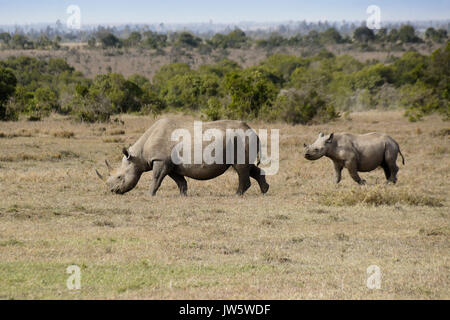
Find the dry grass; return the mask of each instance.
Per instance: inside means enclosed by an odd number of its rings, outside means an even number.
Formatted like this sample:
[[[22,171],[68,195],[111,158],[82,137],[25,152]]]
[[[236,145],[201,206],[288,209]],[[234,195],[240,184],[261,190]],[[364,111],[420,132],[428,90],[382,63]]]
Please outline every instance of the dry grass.
[[[174,182],[167,178],[155,198],[148,195],[151,173],[145,174],[135,189],[124,196],[110,194],[95,175],[94,167],[106,172],[103,163],[105,157],[118,166],[122,146],[132,144],[155,119],[148,117],[121,115],[124,124],[77,124],[56,116],[39,122],[9,122],[0,124],[4,136],[0,141],[2,153],[0,160],[0,298],[153,298],[280,298],[293,299],[308,298],[369,299],[389,298],[450,299],[449,253],[450,249],[449,188],[450,170],[448,124],[435,117],[427,118],[424,122],[410,123],[398,112],[357,113],[327,125],[294,126],[256,122],[250,124],[255,128],[280,128],[280,172],[267,178],[272,188],[263,197],[254,182],[244,197],[234,196],[238,178],[232,170],[212,181],[189,181],[188,197],[181,198]],[[326,159],[310,163],[301,157],[302,144],[312,142],[320,131],[346,131],[358,133],[376,131],[389,133],[398,141],[406,158],[406,166],[400,165],[398,185],[385,185],[382,170],[361,174],[368,184],[358,187],[345,171],[340,185],[334,185],[332,162]],[[82,275],[80,292],[66,289],[66,267],[73,264],[80,266]],[[375,264],[382,269],[382,286],[381,290],[368,290],[366,268]],[[75,134],[69,139],[54,133],[64,131]]]
[[[55,131],[52,133],[54,137],[64,138],[69,139],[74,137],[75,136],[74,132],[70,131],[62,130],[58,131]]]
[[[361,187],[359,186],[337,191],[332,191],[326,194],[324,194],[319,203],[329,206],[354,206],[360,204],[365,204],[377,206],[387,205],[390,206],[401,204],[413,206],[443,207],[441,199],[419,193],[409,188],[397,188],[393,190],[393,187],[389,186],[381,186]]]

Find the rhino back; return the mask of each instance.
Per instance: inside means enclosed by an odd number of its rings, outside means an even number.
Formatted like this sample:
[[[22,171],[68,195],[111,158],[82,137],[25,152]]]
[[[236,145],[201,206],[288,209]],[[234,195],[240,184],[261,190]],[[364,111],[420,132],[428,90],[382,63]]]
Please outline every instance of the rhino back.
[[[194,121],[192,120],[187,121],[182,119],[174,119],[164,118],[156,121],[137,141],[130,149],[133,150],[135,155],[139,155],[148,160],[159,158],[169,159],[173,148],[180,141],[172,141],[172,133],[178,129],[184,129],[190,132],[191,139],[194,139]],[[251,129],[245,122],[233,120],[218,120],[220,121],[206,122],[202,122],[202,127],[203,131],[210,129],[218,129],[225,135],[226,129],[241,129],[245,132],[246,130]],[[203,142],[203,145],[207,144],[209,142]]]
[[[354,149],[357,154],[358,164],[358,171],[366,172],[371,171],[375,169],[383,163],[384,159],[385,149],[386,145],[389,141],[389,136],[379,133],[370,133],[358,135],[343,133],[341,135],[342,143],[350,146]]]

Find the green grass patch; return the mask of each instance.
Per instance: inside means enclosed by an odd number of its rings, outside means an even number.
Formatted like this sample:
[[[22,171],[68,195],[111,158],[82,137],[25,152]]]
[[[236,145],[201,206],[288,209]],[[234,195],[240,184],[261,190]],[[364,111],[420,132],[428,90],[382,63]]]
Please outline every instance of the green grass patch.
[[[259,273],[264,274],[272,273],[276,274],[277,270],[264,264],[240,265],[231,264],[219,265],[187,264],[164,264],[154,263],[149,260],[143,260],[132,264],[102,265],[70,261],[63,263],[22,262],[0,263],[0,277],[2,284],[0,288],[0,299],[85,299],[101,296],[107,298],[118,297],[126,293],[149,295],[156,290],[166,290],[170,287],[174,289],[182,289],[203,287],[208,288],[224,285],[227,281],[239,281],[243,275],[252,276]],[[81,290],[69,290],[66,285],[67,280],[70,276],[65,270],[70,265],[78,265],[81,270]]]

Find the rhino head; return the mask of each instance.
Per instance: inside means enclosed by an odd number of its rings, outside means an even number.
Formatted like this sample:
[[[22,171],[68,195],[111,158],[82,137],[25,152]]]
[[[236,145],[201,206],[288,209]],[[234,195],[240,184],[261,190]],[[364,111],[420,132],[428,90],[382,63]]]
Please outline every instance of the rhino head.
[[[304,144],[304,157],[309,160],[316,160],[327,154],[333,147],[332,140],[333,142],[333,133],[326,135],[325,134],[321,132],[318,137],[316,141],[310,145],[308,145]]]
[[[121,165],[118,169],[114,170],[110,165],[106,159],[105,161],[109,174],[108,178],[104,178],[96,169],[97,176],[105,182],[109,190],[114,193],[119,194],[123,194],[129,191],[135,187],[139,180],[142,174],[146,169],[147,165],[138,157],[133,155],[124,147],[122,151],[124,155],[122,159]]]

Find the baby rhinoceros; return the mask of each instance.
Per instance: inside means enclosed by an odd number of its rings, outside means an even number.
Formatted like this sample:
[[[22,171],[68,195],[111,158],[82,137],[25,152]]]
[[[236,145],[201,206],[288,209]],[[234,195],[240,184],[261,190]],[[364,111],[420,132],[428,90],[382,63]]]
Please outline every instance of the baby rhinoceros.
[[[332,133],[328,135],[320,133],[317,139],[313,144],[309,145],[304,144],[304,155],[307,160],[316,160],[324,156],[330,158],[334,164],[336,183],[341,182],[341,174],[343,167],[347,168],[351,177],[359,184],[365,184],[365,180],[361,179],[357,172],[369,172],[381,166],[384,170],[387,181],[395,184],[397,180],[397,173],[399,169],[396,164],[398,154],[402,155],[402,163],[405,163],[404,158],[396,141],[388,135],[379,133],[369,133],[360,135],[356,135],[347,133]]]

